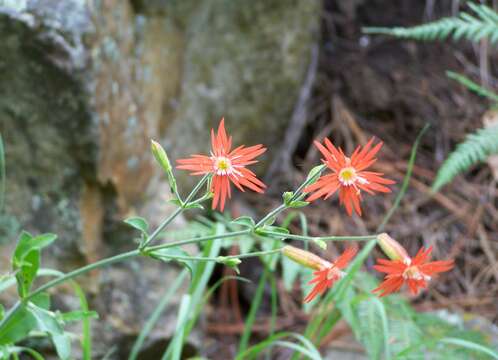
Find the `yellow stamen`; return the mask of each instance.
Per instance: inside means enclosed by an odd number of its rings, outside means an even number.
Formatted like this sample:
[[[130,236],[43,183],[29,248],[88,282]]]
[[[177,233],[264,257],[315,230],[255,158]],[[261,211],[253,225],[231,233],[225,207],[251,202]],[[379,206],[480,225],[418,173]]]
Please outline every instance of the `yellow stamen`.
[[[218,160],[217,164],[217,168],[220,170],[227,170],[230,166],[229,162],[228,164],[228,159],[224,158],[222,158]]]
[[[347,167],[342,169],[339,173],[338,177],[340,182],[344,185],[350,185],[354,184],[357,178],[357,174],[355,169],[352,167]]]

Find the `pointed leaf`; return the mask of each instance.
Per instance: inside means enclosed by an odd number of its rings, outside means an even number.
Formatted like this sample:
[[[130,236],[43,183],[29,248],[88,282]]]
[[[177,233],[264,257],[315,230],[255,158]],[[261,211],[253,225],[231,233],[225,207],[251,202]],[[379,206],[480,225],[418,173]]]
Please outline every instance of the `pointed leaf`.
[[[130,217],[126,219],[125,218],[124,222],[134,228],[138,230],[142,233],[147,236],[148,235],[147,231],[149,226],[147,222],[144,218],[140,217]]]
[[[18,263],[22,262],[24,256],[25,256],[30,252],[35,249],[41,249],[49,245],[57,239],[57,235],[48,233],[44,234],[34,237],[27,232],[23,231],[19,237],[18,242],[16,248],[14,252],[13,263]]]
[[[31,286],[33,282],[36,277],[40,264],[40,251],[35,249],[36,250],[32,250],[23,257],[22,262],[18,264],[19,267],[15,266],[13,271],[16,271],[16,277],[18,292],[20,297],[22,298],[26,297],[30,290]]]
[[[255,222],[251,217],[247,216],[241,216],[231,222],[233,224],[235,224],[250,228],[254,228],[255,224]]]
[[[304,207],[310,204],[306,201],[294,200],[296,201],[291,201],[288,205],[288,207],[293,208],[299,208]]]
[[[63,330],[63,325],[55,313],[37,306],[32,303],[28,303],[27,309],[35,319],[39,329],[40,330],[49,334],[56,349],[58,356],[62,359],[69,359],[71,355],[71,344],[69,335]]]
[[[174,261],[186,267],[190,271],[191,275],[195,266],[194,261],[186,259],[192,256],[189,253],[178,247],[172,247],[168,248],[156,250],[151,253],[151,256],[160,260],[164,262]],[[181,257],[181,260],[175,257]]]
[[[0,345],[12,343],[15,343],[26,338],[29,332],[36,327],[36,321],[30,312],[27,311],[25,306],[21,306],[5,324],[0,329]],[[50,305],[49,296],[44,293],[35,297],[32,301],[34,303],[38,306],[44,308],[48,308]]]

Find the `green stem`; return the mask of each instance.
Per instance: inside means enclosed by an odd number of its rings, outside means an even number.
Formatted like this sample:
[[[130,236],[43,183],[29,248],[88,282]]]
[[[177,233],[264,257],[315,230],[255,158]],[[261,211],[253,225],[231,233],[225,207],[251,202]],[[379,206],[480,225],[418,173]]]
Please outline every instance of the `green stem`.
[[[251,257],[262,256],[277,253],[281,252],[281,248],[277,248],[279,249],[275,249],[264,251],[253,252],[245,254],[241,254],[237,255],[227,256],[227,258],[247,258]]]
[[[282,204],[270,212],[259,221],[255,226],[255,228],[261,227],[266,221],[273,217],[277,215],[281,212],[285,210],[288,207],[284,204]]]
[[[296,190],[294,194],[290,200],[290,202],[300,199],[302,190],[308,185],[316,180],[321,174],[326,167],[322,164],[322,168],[315,174],[311,177],[307,178]],[[286,204],[282,204],[276,208],[269,213],[260,220],[255,226],[256,229],[262,226],[268,220],[273,217],[277,215],[288,208]]]
[[[187,256],[183,256],[164,254],[159,254],[155,256],[164,258],[182,260],[189,261],[187,260],[202,261],[210,261],[223,263],[224,260],[245,258],[256,257],[278,253],[282,250],[280,249],[275,249],[266,251],[250,252],[252,253],[234,255],[226,256],[222,256],[221,259],[216,257],[203,257]]]
[[[155,239],[156,239],[161,232],[180,214],[184,211],[189,204],[190,201],[197,193],[209,178],[209,174],[205,175],[193,189],[184,201],[183,201],[181,206],[176,209],[172,214],[163,221],[147,239],[140,247],[140,251],[144,249]]]
[[[128,252],[122,253],[96,262],[85,266],[68,273],[61,277],[52,280],[41,286],[34,291],[27,295],[24,299],[25,302],[31,299],[37,295],[43,292],[68,280],[98,268],[104,267],[109,265],[129,259],[139,255],[141,251],[137,250],[133,250]]]
[[[377,231],[380,232],[384,229],[385,226],[397,209],[407,190],[409,185],[414,165],[419,144],[423,136],[430,126],[430,124],[426,124],[422,130],[419,133],[412,147],[409,161],[407,171],[403,180],[400,192],[398,194],[391,208],[385,216],[380,225],[378,226]]]
[[[300,194],[305,187],[314,182],[320,177],[322,172],[324,171],[326,167],[325,165],[321,165],[321,167],[313,176],[306,179],[296,190],[293,197],[292,196],[291,200],[298,200],[299,198]]]
[[[179,207],[169,216],[163,221],[147,239],[141,246],[140,249],[143,249],[147,247],[149,243],[151,243],[177,216],[184,211],[184,207]]]
[[[378,235],[354,236],[332,236],[316,237],[300,235],[292,234],[284,234],[284,233],[265,230],[259,230],[258,233],[264,235],[273,236],[281,238],[284,237],[288,239],[298,240],[305,241],[366,241],[376,239]]]
[[[0,329],[4,326],[21,306],[22,304],[26,304],[29,300],[41,293],[68,280],[95,269],[102,267],[134,257],[140,254],[140,250],[135,250],[101,260],[70,272],[58,278],[52,280],[41,286],[29,294],[23,299],[15,304],[6,314],[0,322]]]
[[[223,234],[217,234],[200,237],[196,237],[180,241],[162,244],[149,247],[143,250],[144,253],[147,254],[156,250],[172,247],[185,245],[193,243],[198,243],[215,239],[219,239],[233,237],[240,235],[243,235],[251,233],[250,228],[245,230],[231,232]]]
[[[20,307],[22,303],[25,303],[37,295],[68,280],[76,277],[93,270],[132,258],[141,254],[147,254],[155,250],[205,241],[221,238],[227,238],[250,233],[251,229],[223,234],[216,234],[203,237],[199,237],[165,244],[158,245],[140,250],[135,250],[110,257],[85,266],[68,273],[60,277],[48,282],[35,290],[27,296],[21,301],[17,302],[5,315],[5,316],[0,322],[0,327],[1,329]]]
[[[185,208],[186,205],[187,206],[192,199],[211,176],[210,174],[207,174],[203,176],[203,177],[199,182],[194,188],[184,201],[183,203]]]

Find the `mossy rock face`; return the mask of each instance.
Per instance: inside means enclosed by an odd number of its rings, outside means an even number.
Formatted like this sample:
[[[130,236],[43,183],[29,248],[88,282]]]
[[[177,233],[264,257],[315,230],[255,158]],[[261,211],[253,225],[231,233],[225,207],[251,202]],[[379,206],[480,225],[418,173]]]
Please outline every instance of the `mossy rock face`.
[[[157,166],[152,163],[149,151],[149,138],[163,140],[173,159],[209,150],[209,131],[224,116],[235,145],[262,143],[270,148],[258,170],[263,170],[280,144],[306,72],[319,20],[320,1],[235,0],[185,1],[144,0],[95,2],[90,8],[84,0],[66,0],[20,1],[0,0],[0,70],[0,128],[6,144],[7,168],[7,212],[17,218],[19,225],[35,232],[50,231],[58,233],[71,254],[79,238],[99,238],[108,223],[112,233],[117,219],[141,211],[146,200],[162,187]]]
[[[177,118],[171,128],[164,134],[175,157],[182,156],[201,151],[207,151],[209,147],[209,130],[217,125],[220,118],[224,115],[228,130],[233,135],[235,144],[248,144],[262,143],[270,148],[268,160],[281,143],[309,63],[311,51],[319,20],[319,1],[297,1],[259,0],[250,1],[238,0],[213,0],[202,2],[194,9],[186,25],[186,46],[181,93]]]
[[[5,14],[0,16],[0,72],[0,130],[5,144],[7,181],[6,186],[6,213],[15,215],[17,221],[29,230],[37,232],[48,231],[58,233],[61,238],[60,249],[67,247],[68,253],[74,253],[74,240],[79,237],[80,221],[78,207],[79,194],[84,178],[92,178],[92,167],[95,163],[96,151],[95,133],[85,91],[77,77],[69,75],[64,66],[70,62],[68,52],[60,52],[60,48],[44,30],[44,23],[38,23],[26,14],[20,19]],[[15,236],[6,229],[2,235]]]

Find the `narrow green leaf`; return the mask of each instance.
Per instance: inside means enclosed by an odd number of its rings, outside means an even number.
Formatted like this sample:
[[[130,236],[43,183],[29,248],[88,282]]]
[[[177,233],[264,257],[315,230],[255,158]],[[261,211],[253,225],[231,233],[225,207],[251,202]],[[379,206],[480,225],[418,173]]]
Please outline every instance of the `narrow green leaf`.
[[[258,286],[254,295],[248,315],[245,321],[244,331],[241,337],[239,345],[239,353],[242,353],[246,350],[249,343],[249,339],[252,332],[252,327],[255,321],[256,315],[262,300],[263,293],[266,282],[269,275],[269,271],[265,268],[258,284]]]
[[[420,142],[423,136],[430,126],[430,124],[426,124],[419,133],[412,147],[407,169],[401,188],[392,206],[388,212],[384,217],[381,223],[377,228],[377,232],[381,232],[399,206],[408,188],[416,158],[416,156]]]
[[[195,325],[195,323],[201,313],[204,309],[205,305],[206,305],[213,294],[224,282],[230,280],[235,280],[250,283],[251,281],[245,278],[237,276],[227,276],[220,279],[206,291],[201,301],[196,304],[194,314],[188,324],[185,330],[187,335],[191,332]]]
[[[170,302],[172,298],[176,293],[185,279],[188,270],[184,269],[167,290],[163,296],[153,312],[147,320],[142,329],[134,344],[130,353],[129,360],[136,360],[140,350],[142,347],[147,337],[154,327],[159,319],[161,315],[165,310]]]
[[[449,78],[454,80],[461,84],[470,90],[482,96],[490,99],[495,102],[498,102],[498,94],[495,93],[489,90],[474,82],[465,76],[451,71],[447,71],[446,73]]]
[[[189,294],[185,294],[182,298],[179,309],[178,313],[177,322],[175,333],[179,334],[183,333],[190,314],[191,297]],[[181,355],[183,344],[183,338],[180,336],[173,338],[172,349],[172,354],[171,358],[167,358],[163,357],[163,360],[169,359],[174,360],[179,360]]]
[[[279,345],[287,347],[280,342],[280,339],[287,338],[294,338],[301,342],[303,346],[297,346],[299,347],[292,346],[292,348],[303,355],[307,356],[314,360],[321,360],[322,358],[319,352],[316,348],[310,341],[300,334],[288,332],[281,332],[269,337],[264,341],[249,348],[243,352],[239,352],[234,360],[244,360],[257,358],[264,350],[271,347],[275,345]],[[286,342],[286,344],[290,344],[297,345],[295,343]]]
[[[333,296],[338,302],[345,301],[345,296],[347,289],[351,284],[356,274],[360,269],[366,259],[376,244],[376,240],[371,240],[366,244],[354,259],[346,271],[346,275],[335,285],[332,292]]]
[[[4,205],[5,187],[5,180],[6,176],[5,165],[5,151],[3,141],[1,134],[0,135],[0,214],[2,213]]]
[[[25,353],[29,354],[34,360],[44,360],[43,356],[39,353],[31,348],[20,346],[9,345],[7,346],[0,346],[0,359],[5,360],[10,360],[12,355],[13,360],[14,359],[19,359],[18,355]]]
[[[191,297],[191,309],[195,309],[202,301],[203,295],[213,272],[216,263],[211,261],[212,262],[198,262],[194,263],[194,269],[191,282],[189,289],[189,294]],[[182,332],[176,332],[168,347],[163,355],[162,359],[166,359],[170,360],[172,353],[174,344],[183,344],[190,332],[193,328],[197,318],[195,315],[189,321]],[[203,243],[203,249],[202,256],[213,258],[218,256],[221,249],[222,239],[216,239]],[[225,226],[221,223],[214,223],[214,230],[215,234],[223,234],[225,231]]]
[[[490,356],[494,359],[498,359],[498,352],[490,348],[484,346],[480,344],[469,341],[463,339],[453,338],[444,338],[440,340],[440,342],[448,344],[454,345],[468,349],[486,354]]]

